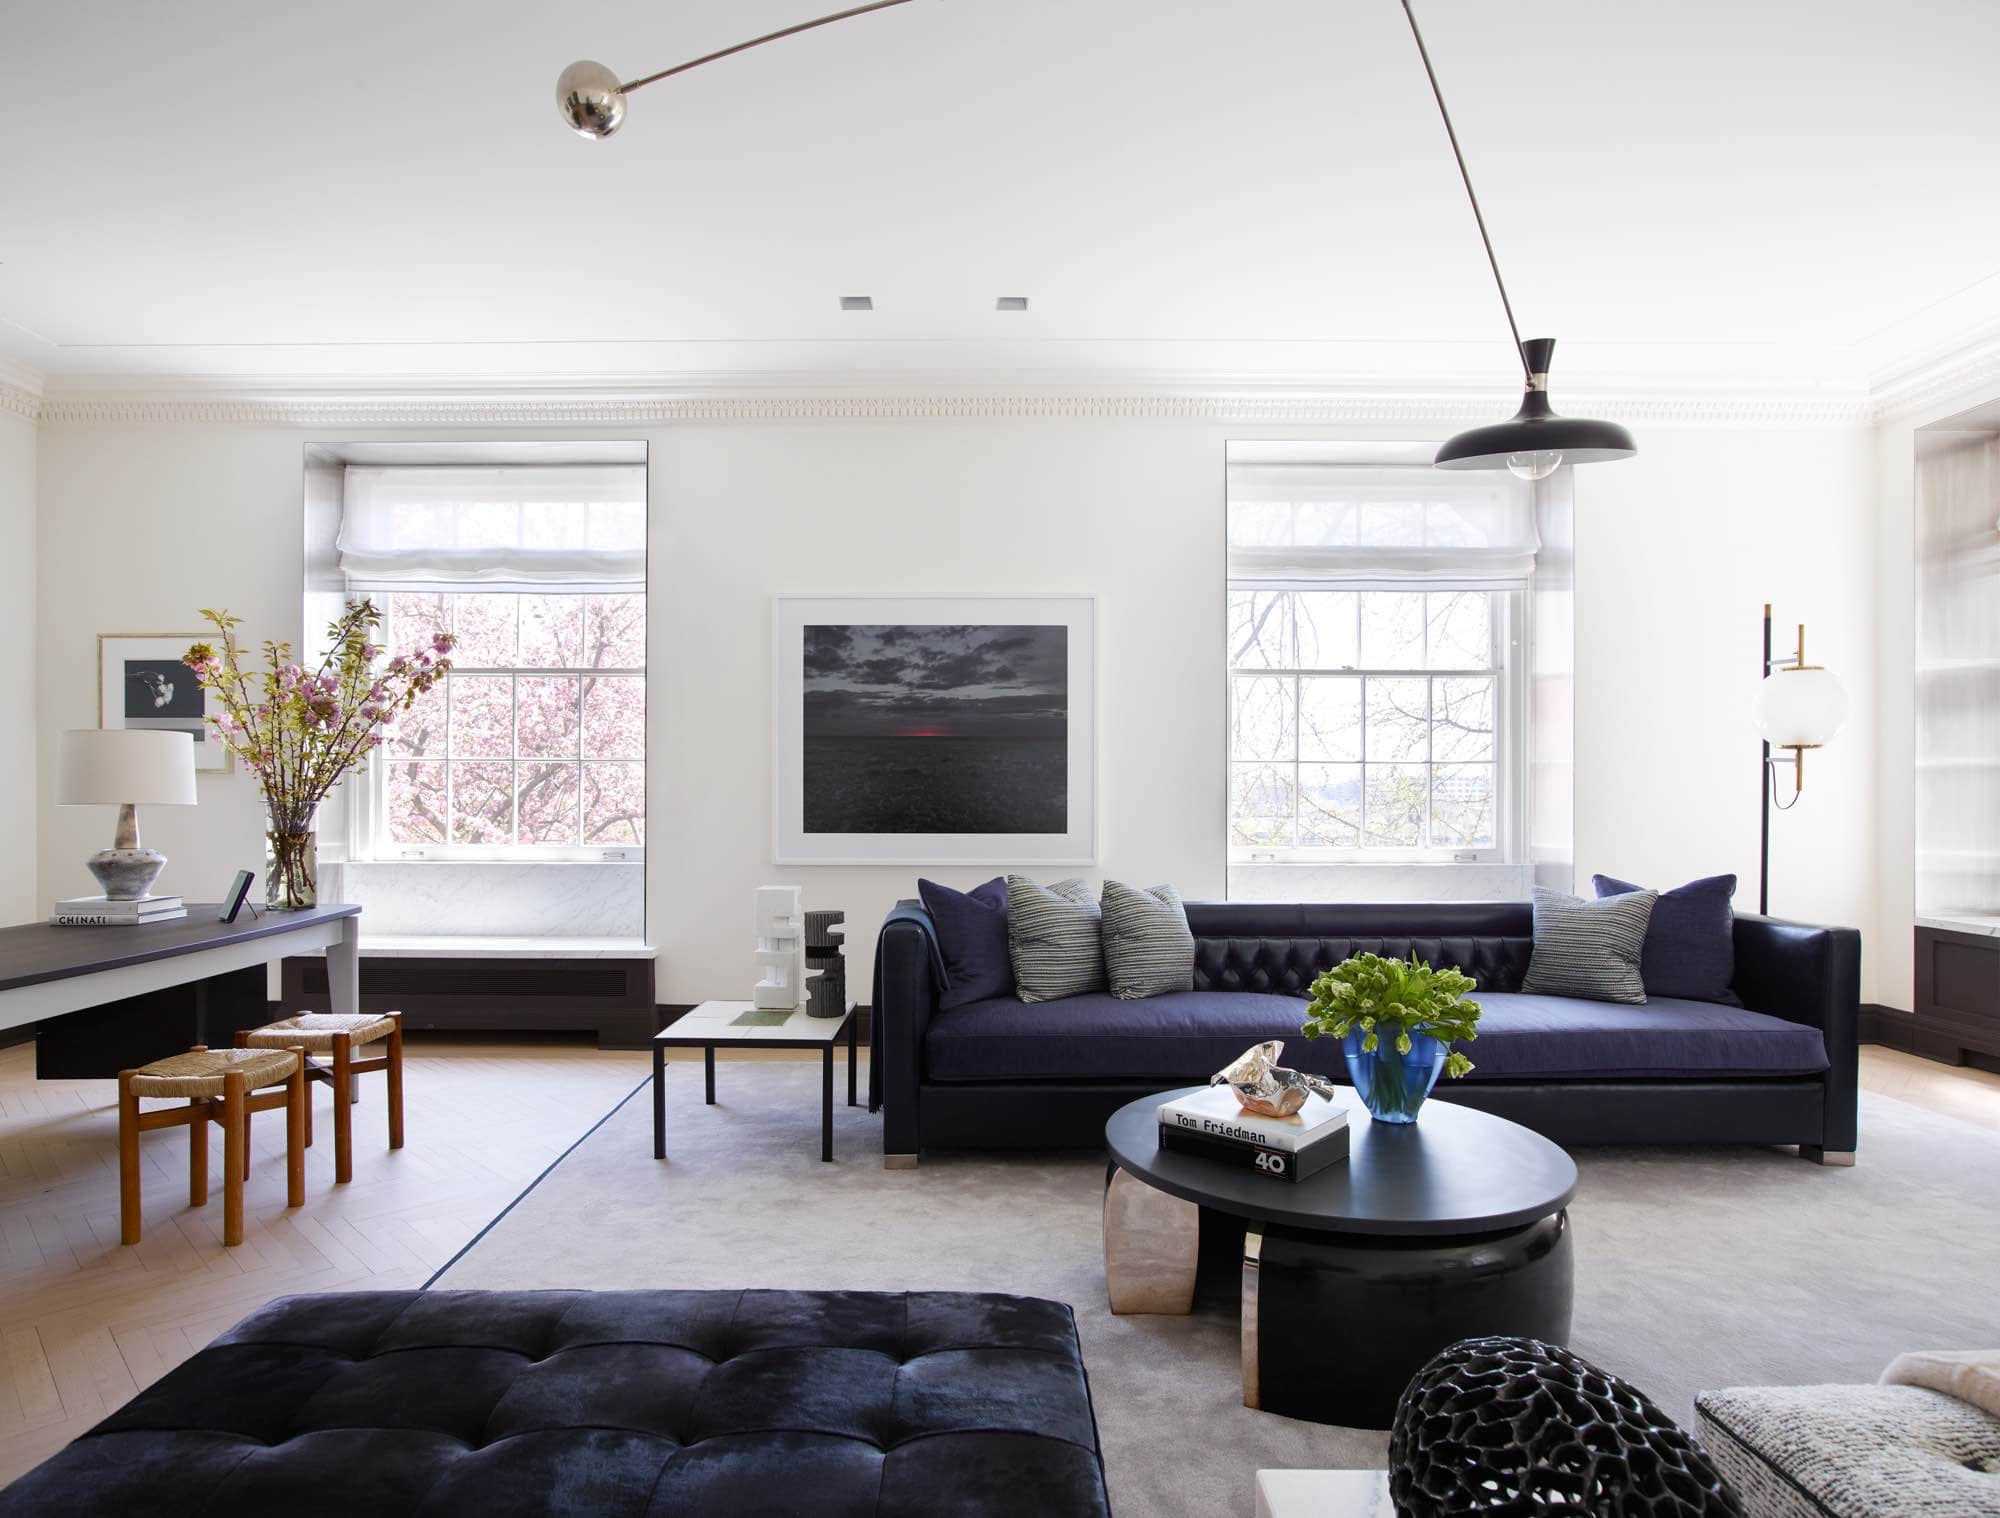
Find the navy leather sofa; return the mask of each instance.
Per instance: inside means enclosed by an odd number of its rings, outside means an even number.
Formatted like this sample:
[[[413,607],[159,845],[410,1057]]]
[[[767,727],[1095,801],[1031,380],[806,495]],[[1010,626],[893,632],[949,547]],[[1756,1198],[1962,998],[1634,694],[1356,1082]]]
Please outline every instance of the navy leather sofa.
[[[1798,1144],[1812,1159],[1850,1164],[1855,1149],[1860,941],[1856,931],[1739,915],[1734,927],[1734,989],[1742,1007],[1655,998],[1638,1007],[1519,993],[1533,942],[1528,903],[1337,904],[1189,903],[1186,914],[1196,939],[1195,989],[1132,1002],[1102,994],[1029,1005],[1009,997],[941,1011],[928,923],[917,903],[903,903],[885,924],[878,944],[877,1007],[885,1156],[906,1165],[927,1148],[1099,1147],[1108,1115],[1139,1095],[1203,1080],[1255,1041],[1284,1038],[1286,1063],[1345,1081],[1342,1053],[1332,1040],[1306,1041],[1298,1030],[1311,979],[1353,953],[1408,954],[1473,975],[1483,1012],[1470,1078],[1440,1082],[1434,1095],[1511,1118],[1561,1143]]]

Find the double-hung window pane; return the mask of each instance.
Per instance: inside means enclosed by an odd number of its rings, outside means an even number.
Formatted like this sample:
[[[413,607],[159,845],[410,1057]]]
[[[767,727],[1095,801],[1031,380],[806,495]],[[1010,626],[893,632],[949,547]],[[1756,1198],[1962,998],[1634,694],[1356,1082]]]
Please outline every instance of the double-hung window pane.
[[[404,652],[441,628],[456,634],[452,674],[397,719],[395,736],[384,750],[386,841],[396,845],[520,849],[640,846],[644,843],[645,609],[643,594],[469,593],[388,595],[384,643]]]
[[[1230,594],[1229,627],[1232,668],[1230,838],[1235,849],[1378,851],[1386,854],[1498,847],[1496,593],[1484,590],[1321,591],[1238,586]]]

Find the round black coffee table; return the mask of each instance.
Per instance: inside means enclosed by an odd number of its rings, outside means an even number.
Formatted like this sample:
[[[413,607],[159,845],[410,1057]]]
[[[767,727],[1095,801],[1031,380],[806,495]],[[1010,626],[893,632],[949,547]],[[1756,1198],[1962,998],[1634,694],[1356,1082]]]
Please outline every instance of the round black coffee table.
[[[1198,1087],[1145,1097],[1117,1111],[1106,1126],[1112,1165],[1105,1206],[1106,1265],[1114,1312],[1190,1312],[1201,1213],[1237,1220],[1246,1228],[1242,1270],[1242,1362],[1244,1403],[1289,1416],[1352,1427],[1388,1428],[1404,1385],[1436,1351],[1463,1338],[1504,1333],[1566,1343],[1572,1310],[1572,1252],[1566,1211],[1578,1181],[1574,1163],[1560,1147],[1518,1124],[1451,1102],[1431,1100],[1413,1125],[1376,1124],[1350,1092],[1350,1158],[1298,1183],[1159,1147],[1157,1107]]]

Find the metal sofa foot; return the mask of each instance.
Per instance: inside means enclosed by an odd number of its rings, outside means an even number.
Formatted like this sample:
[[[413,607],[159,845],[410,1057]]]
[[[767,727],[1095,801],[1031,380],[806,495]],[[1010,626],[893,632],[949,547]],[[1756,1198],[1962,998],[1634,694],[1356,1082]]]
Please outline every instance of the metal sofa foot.
[[[1825,1166],[1836,1167],[1853,1167],[1856,1163],[1856,1153],[1852,1151],[1827,1150],[1817,1146],[1800,1145],[1800,1157]]]
[[[916,1153],[884,1153],[883,1168],[889,1170],[918,1168],[920,1155]]]

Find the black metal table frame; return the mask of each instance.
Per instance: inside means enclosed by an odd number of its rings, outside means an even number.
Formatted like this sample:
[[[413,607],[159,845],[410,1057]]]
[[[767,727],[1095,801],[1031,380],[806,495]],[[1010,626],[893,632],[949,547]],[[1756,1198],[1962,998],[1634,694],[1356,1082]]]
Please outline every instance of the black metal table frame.
[[[817,1050],[822,1052],[822,1162],[832,1162],[833,1082],[833,1047],[844,1035],[847,1055],[847,1106],[857,1106],[857,1061],[858,1015],[852,1008],[830,1038],[809,1040],[766,1038],[745,1039],[674,1035],[671,1026],[652,1040],[652,1086],[655,1159],[665,1159],[665,1057],[667,1048],[700,1048],[704,1053],[705,1105],[715,1105],[715,1057],[717,1046]]]

